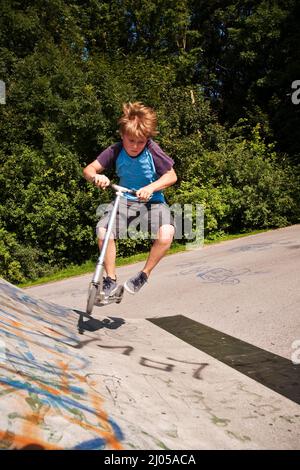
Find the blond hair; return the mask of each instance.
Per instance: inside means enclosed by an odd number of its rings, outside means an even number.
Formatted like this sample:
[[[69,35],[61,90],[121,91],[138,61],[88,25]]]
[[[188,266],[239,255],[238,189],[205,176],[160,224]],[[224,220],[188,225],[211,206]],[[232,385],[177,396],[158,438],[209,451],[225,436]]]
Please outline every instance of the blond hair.
[[[155,111],[151,108],[144,105],[140,102],[135,102],[133,103],[129,102],[123,104],[123,114],[118,121],[119,126],[119,130],[121,134],[127,133],[133,137],[142,138],[148,138],[154,136],[158,133],[156,129],[157,123],[157,117]]]

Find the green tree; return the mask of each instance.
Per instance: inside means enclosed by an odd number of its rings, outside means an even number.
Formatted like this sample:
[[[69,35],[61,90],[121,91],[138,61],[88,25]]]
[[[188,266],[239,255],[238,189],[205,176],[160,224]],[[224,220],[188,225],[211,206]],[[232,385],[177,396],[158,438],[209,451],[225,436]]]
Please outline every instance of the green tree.
[[[272,2],[243,0],[214,1],[178,0],[47,0],[0,0],[0,79],[5,81],[7,91],[6,104],[0,106],[0,274],[15,282],[37,277],[71,263],[81,263],[97,253],[95,236],[96,210],[99,203],[108,201],[112,193],[100,192],[83,179],[81,169],[106,147],[120,138],[117,131],[117,121],[124,101],[140,100],[156,108],[159,118],[158,142],[175,160],[178,184],[166,192],[170,202],[202,202],[205,206],[207,236],[214,237],[221,232],[280,226],[299,221],[299,139],[295,139],[295,130],[299,124],[299,108],[291,103],[291,83],[299,78],[299,34],[297,21],[299,8],[297,0]],[[127,254],[148,248],[146,242],[133,240],[119,244],[119,253]]]

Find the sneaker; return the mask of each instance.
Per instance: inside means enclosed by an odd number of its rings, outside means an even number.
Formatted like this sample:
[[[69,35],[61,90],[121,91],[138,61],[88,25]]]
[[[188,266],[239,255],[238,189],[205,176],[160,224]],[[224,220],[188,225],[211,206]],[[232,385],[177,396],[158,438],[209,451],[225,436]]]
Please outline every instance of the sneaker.
[[[124,286],[127,291],[131,294],[134,294],[138,292],[148,280],[148,276],[142,271],[125,282]]]
[[[117,284],[116,280],[114,280],[110,277],[108,276],[104,278],[103,279],[103,284],[102,289],[106,298],[112,295],[116,292],[118,287]]]

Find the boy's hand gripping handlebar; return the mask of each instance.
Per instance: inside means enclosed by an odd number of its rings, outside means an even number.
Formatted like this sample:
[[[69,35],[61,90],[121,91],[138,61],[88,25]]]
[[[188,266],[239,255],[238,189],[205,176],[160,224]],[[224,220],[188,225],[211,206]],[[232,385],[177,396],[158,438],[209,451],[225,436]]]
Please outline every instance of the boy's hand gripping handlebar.
[[[149,201],[153,193],[152,192],[148,194],[147,193],[147,197],[143,196],[143,197],[138,193],[142,191],[142,195],[143,193],[143,187],[139,190],[132,190],[121,186],[116,184],[112,184],[109,180],[108,178],[103,175],[101,175],[105,177],[105,181],[103,181],[104,186],[99,185],[95,183],[96,177],[97,175],[93,177],[92,181],[96,186],[100,188],[105,189],[109,186],[110,186],[116,191],[116,195],[124,196],[125,193],[130,194],[136,197],[136,200],[141,200],[139,201],[145,202]]]

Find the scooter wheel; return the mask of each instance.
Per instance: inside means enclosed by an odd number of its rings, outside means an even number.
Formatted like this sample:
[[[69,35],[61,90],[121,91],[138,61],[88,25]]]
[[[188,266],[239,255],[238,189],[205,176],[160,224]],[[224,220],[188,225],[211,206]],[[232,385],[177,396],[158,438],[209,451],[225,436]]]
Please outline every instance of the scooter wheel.
[[[87,303],[86,312],[88,315],[91,315],[93,308],[95,304],[98,288],[95,284],[91,284],[89,288],[88,297]]]

